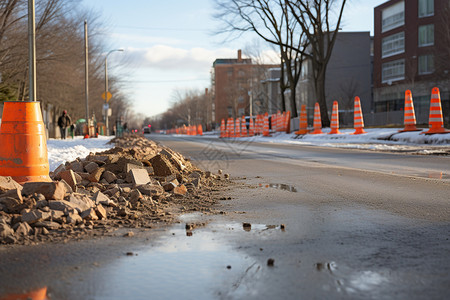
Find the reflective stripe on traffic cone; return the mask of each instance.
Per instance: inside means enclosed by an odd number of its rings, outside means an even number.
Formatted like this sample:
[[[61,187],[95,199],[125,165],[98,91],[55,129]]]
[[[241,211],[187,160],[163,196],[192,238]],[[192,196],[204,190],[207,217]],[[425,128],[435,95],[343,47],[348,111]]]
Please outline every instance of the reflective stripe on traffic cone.
[[[314,130],[309,134],[323,134],[322,129],[321,131],[322,127],[321,116],[319,103],[315,102],[314,117],[313,126]]]
[[[242,116],[241,123],[241,135],[242,137],[246,137],[247,135],[247,130],[245,116]]]
[[[222,138],[226,137],[225,124],[225,120],[223,119],[221,120],[220,131],[220,138]]]
[[[338,106],[338,102],[336,101],[333,102],[332,112],[331,125],[330,123],[331,131],[330,130],[329,134],[340,134],[339,129],[339,119]]]
[[[364,131],[364,124],[360,99],[357,95],[354,100],[354,126],[355,132],[352,134],[363,134],[368,132]]]
[[[430,129],[427,131],[423,133],[425,134],[433,134],[450,133],[450,131],[444,128],[442,108],[441,105],[440,92],[438,88],[434,87],[432,90],[432,92],[430,104],[429,121],[429,125]]]
[[[295,134],[299,135],[306,134],[308,133],[307,126],[308,126],[307,121],[306,105],[304,103],[301,107],[299,122],[299,129]]]
[[[264,136],[268,137],[269,135],[270,137],[269,124],[269,116],[266,114],[264,117],[263,135]]]
[[[413,103],[412,94],[410,90],[406,90],[405,93],[404,115],[404,124],[405,126],[403,130],[402,130],[398,132],[419,131],[416,127],[416,121],[414,107]]]

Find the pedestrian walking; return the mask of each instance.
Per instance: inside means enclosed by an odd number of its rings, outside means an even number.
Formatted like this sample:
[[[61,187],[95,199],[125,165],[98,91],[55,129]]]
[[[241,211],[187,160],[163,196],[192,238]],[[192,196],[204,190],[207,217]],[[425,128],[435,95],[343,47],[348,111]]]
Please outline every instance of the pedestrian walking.
[[[68,127],[72,124],[70,116],[68,115],[66,110],[64,110],[62,114],[58,119],[58,125],[60,129],[61,135],[61,139],[66,139],[66,133],[67,127]]]

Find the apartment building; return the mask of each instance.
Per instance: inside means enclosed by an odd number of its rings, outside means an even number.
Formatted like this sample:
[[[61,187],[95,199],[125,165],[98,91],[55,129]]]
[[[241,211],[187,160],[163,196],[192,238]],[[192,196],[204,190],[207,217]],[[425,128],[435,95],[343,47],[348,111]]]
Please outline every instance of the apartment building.
[[[212,90],[214,94],[213,109],[214,123],[219,124],[221,120],[230,117],[234,118],[250,114],[250,110],[253,109],[253,114],[257,111],[266,112],[267,108],[265,107],[264,92],[261,81],[266,78],[268,70],[278,65],[254,64],[250,58],[242,58],[242,50],[237,50],[237,58],[220,58],[215,60],[213,64],[212,75]]]
[[[417,124],[427,124],[431,89],[435,86],[440,88],[445,121],[449,123],[450,101],[449,103],[450,89],[449,82],[450,58],[450,22],[448,16],[450,5],[449,0],[390,0],[374,8],[374,71],[373,76],[374,112],[378,117],[378,122],[399,124],[403,123],[404,92],[408,89],[412,91],[417,120]]]

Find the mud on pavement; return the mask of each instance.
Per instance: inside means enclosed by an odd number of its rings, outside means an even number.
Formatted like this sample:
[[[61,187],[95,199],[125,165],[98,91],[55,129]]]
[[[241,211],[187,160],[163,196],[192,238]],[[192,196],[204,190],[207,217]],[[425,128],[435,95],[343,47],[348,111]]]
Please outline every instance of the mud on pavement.
[[[50,173],[53,182],[42,182],[26,183],[22,186],[9,177],[0,177],[0,244],[17,244],[28,245],[53,242],[64,242],[106,235],[116,232],[120,235],[133,236],[135,228],[152,228],[176,222],[179,215],[191,212],[201,212],[205,214],[225,213],[211,207],[219,200],[220,191],[231,183],[228,174],[213,174],[195,167],[190,161],[177,152],[137,135],[129,135],[111,140],[115,147],[101,153],[92,153],[87,157],[63,164]],[[200,224],[186,224],[191,229]]]

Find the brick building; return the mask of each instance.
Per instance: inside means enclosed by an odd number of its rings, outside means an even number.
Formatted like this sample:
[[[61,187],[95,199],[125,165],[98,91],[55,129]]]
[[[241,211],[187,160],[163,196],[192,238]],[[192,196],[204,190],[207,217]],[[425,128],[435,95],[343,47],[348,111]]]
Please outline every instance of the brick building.
[[[445,122],[449,122],[450,101],[449,103],[450,90],[448,73],[450,69],[449,57],[450,39],[448,32],[450,25],[448,14],[450,5],[448,0],[390,0],[374,8],[374,72],[373,76],[374,90],[374,113],[385,116],[384,123],[402,124],[403,120],[404,92],[408,89],[412,91],[416,115],[417,123],[427,124],[431,91],[432,87],[436,86],[440,88]]]
[[[250,114],[250,99],[252,99],[252,106],[261,103],[265,103],[261,81],[265,78],[269,69],[278,65],[268,65],[254,64],[250,58],[242,58],[242,51],[238,49],[237,58],[229,58],[225,59],[221,58],[215,60],[213,64],[212,77],[212,90],[214,94],[214,98],[212,107],[213,123],[220,124],[221,120],[230,117],[234,118]],[[264,110],[264,107],[258,107],[260,110]],[[256,111],[257,107],[254,107],[253,113]]]

